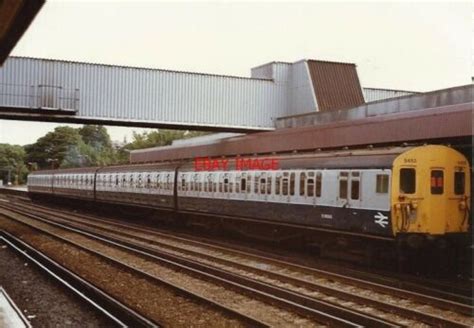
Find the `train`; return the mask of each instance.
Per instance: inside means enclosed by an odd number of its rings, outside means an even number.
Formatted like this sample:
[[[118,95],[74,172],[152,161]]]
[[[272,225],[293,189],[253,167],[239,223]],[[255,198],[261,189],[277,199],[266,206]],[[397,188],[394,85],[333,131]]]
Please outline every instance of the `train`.
[[[471,172],[469,161],[458,150],[442,145],[373,148],[349,150],[316,151],[308,153],[274,154],[269,156],[202,158],[162,163],[35,171],[28,176],[28,192],[32,197],[39,196],[58,197],[98,203],[117,204],[162,210],[206,217],[208,222],[221,222],[225,217],[235,230],[247,226],[247,232],[264,236],[263,230],[286,230],[307,232],[303,236],[315,242],[326,243],[336,238],[352,237],[364,243],[368,240],[390,240],[411,248],[418,248],[435,243],[444,245],[466,240],[470,236]]]

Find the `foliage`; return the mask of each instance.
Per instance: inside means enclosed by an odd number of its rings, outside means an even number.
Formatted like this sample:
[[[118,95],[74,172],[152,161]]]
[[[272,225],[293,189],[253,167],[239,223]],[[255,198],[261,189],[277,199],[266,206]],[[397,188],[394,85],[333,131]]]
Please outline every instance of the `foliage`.
[[[139,133],[133,132],[133,141],[125,146],[125,148],[130,150],[147,148],[154,147],[171,145],[173,140],[182,139],[186,139],[190,138],[205,135],[209,133],[203,132],[191,132],[187,131],[165,130],[158,130],[156,131],[147,132]]]
[[[139,133],[134,132],[132,141],[119,147],[114,147],[106,128],[98,125],[86,125],[80,128],[60,126],[40,138],[33,144],[24,147],[5,144],[0,144],[0,178],[6,180],[9,170],[15,182],[24,183],[29,169],[31,170],[42,169],[99,166],[128,163],[130,150],[170,145],[173,140],[190,138],[207,134],[203,132],[197,132],[166,130],[161,130]]]
[[[94,125],[84,125],[81,129],[80,127],[78,131],[81,136],[84,143],[93,147],[97,149],[104,149],[111,148],[112,144],[111,139],[108,133],[106,128],[104,126]]]
[[[10,174],[11,181],[18,183],[24,183],[28,171],[25,163],[25,159],[26,155],[25,151],[22,147],[18,145],[0,144],[0,179],[7,183]]]
[[[171,145],[174,140],[181,139],[186,139],[206,135],[210,133],[206,132],[188,131],[183,131],[160,129],[162,130],[158,130],[149,132],[138,133],[134,131],[133,134],[133,141],[129,143],[118,149],[117,153],[117,157],[118,163],[129,163],[129,152],[132,150],[156,147],[166,146]]]
[[[70,127],[60,126],[53,131],[38,139],[37,142],[31,145],[25,146],[25,148],[27,155],[27,161],[36,163],[38,167],[42,169],[50,167],[55,168],[59,167],[66,158],[76,153],[75,148],[82,142],[83,142],[78,130]]]

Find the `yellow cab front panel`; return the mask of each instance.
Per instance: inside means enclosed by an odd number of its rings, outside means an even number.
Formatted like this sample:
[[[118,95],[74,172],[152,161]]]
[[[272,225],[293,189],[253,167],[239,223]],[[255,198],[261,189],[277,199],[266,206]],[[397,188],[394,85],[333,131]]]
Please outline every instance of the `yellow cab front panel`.
[[[393,163],[391,202],[392,206],[392,221],[394,234],[405,233],[417,233],[437,236],[449,233],[459,233],[468,231],[470,195],[470,168],[467,160],[460,152],[445,146],[429,145],[414,148],[398,156]]]

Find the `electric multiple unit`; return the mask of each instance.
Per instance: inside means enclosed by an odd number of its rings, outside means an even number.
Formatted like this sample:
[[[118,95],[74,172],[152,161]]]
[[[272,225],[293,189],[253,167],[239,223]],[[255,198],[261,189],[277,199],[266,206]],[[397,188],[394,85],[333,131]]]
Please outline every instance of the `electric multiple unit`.
[[[28,190],[33,195],[42,194],[100,202],[124,204],[182,212],[250,219],[317,229],[345,234],[356,234],[371,238],[384,237],[407,240],[411,245],[419,245],[422,241],[448,236],[467,235],[469,230],[470,180],[470,169],[468,161],[460,152],[446,146],[428,145],[429,146],[337,151],[271,156],[272,163],[278,163],[267,170],[244,170],[241,164],[237,169],[234,159],[212,171],[198,170],[192,161],[162,164],[127,165],[123,166],[39,171],[30,174],[28,178]]]

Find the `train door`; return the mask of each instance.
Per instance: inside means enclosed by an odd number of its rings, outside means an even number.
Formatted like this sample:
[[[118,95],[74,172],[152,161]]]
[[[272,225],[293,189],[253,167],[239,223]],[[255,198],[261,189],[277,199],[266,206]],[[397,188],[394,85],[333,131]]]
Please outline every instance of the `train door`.
[[[467,187],[466,175],[467,167],[460,165],[454,167],[447,165],[445,168],[437,167],[430,168],[430,218],[438,218],[431,221],[431,232],[435,234],[440,234],[448,232],[459,232],[466,228],[469,213],[466,194],[467,194],[466,185]]]
[[[392,202],[394,206],[393,216],[395,227],[395,231],[408,232],[411,224],[415,223],[417,219],[417,214],[419,210],[420,201],[424,200],[423,193],[423,189],[419,182],[424,180],[419,176],[423,173],[418,170],[417,165],[402,165],[392,172]]]
[[[358,171],[340,171],[338,176],[339,188],[338,190],[337,205],[344,208],[360,208],[361,202],[361,173]]]
[[[429,171],[430,176],[429,179],[424,181],[429,181],[429,200],[430,204],[429,209],[430,213],[429,217],[433,218],[438,217],[446,218],[448,216],[447,209],[447,205],[448,200],[445,196],[446,191],[445,184],[445,172],[444,168],[438,167],[432,167]],[[445,228],[443,220],[431,220],[433,230],[432,233],[443,233]]]
[[[361,189],[361,185],[362,173],[359,171],[351,171],[349,175],[349,182],[348,186],[349,188],[348,197],[348,201],[349,207],[354,208],[361,208],[362,194]]]
[[[448,224],[450,231],[464,231],[468,229],[468,226],[472,224],[471,209],[472,204],[469,196],[471,188],[470,183],[471,182],[470,175],[470,169],[467,163],[461,160],[451,173],[452,179],[452,186],[449,186],[449,207],[448,212],[452,213],[456,213]]]
[[[336,200],[338,206],[343,208],[348,207],[349,203],[348,200],[349,178],[349,172],[347,171],[339,171],[338,178],[338,194]]]

